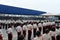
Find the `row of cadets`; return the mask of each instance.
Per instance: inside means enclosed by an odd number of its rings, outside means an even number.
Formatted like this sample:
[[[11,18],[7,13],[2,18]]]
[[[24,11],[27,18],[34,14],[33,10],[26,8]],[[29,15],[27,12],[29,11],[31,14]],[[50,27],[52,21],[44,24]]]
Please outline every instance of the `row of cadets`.
[[[0,40],[3,40],[2,30],[0,28]]]
[[[50,29],[49,31],[49,26],[48,22],[44,22],[43,25],[43,33],[42,37],[44,38],[41,39],[46,40],[52,40],[50,34],[49,33]]]
[[[37,31],[36,34],[37,36],[31,40],[52,40],[50,34],[49,36],[49,31],[50,30],[46,29],[44,34],[42,35],[41,36],[41,32]]]
[[[46,27],[47,25],[44,21],[43,26],[43,35],[46,31]]]
[[[42,32],[37,31],[36,34],[37,36],[32,39],[33,40],[43,40],[41,33]]]
[[[24,38],[25,40],[27,33],[26,34],[27,31],[27,27],[26,23],[24,23],[22,29],[23,27],[23,32]]]
[[[36,31],[38,27],[36,23],[33,23],[33,34],[35,38],[36,36]]]
[[[38,27],[40,32],[41,32],[42,35],[43,33],[43,24],[42,23],[38,23]]]
[[[57,29],[56,29],[55,33],[56,31],[56,40],[60,40],[60,28],[59,28]]]
[[[35,25],[36,30],[35,34],[36,36],[31,40],[42,40],[42,37],[41,32],[42,28],[43,28],[41,23],[37,23],[39,24],[32,24]]]
[[[49,33],[49,29],[46,29],[44,34],[42,36],[42,40],[52,40],[51,37]]]
[[[52,27],[51,22],[47,22],[48,27],[49,31],[50,31]]]
[[[49,33],[52,38],[52,40],[56,40],[56,36],[55,29],[55,22],[51,22],[51,29]]]
[[[13,36],[12,29],[10,25],[9,26],[6,32],[7,32],[8,36],[8,40],[12,40]]]
[[[47,23],[43,23],[44,31],[45,33],[43,34],[43,36],[42,36],[42,40],[55,40],[55,32],[54,31],[55,31],[55,23],[54,22],[51,22],[48,24],[48,22]],[[51,31],[49,29],[50,26],[49,25],[51,25],[52,28]],[[35,37],[34,40],[37,40],[38,39],[38,37]],[[40,38],[39,40],[41,40]],[[51,24],[52,24],[52,25]],[[48,28],[47,27],[48,27]],[[50,32],[49,32],[50,31]]]
[[[23,40],[20,38],[22,31],[22,27],[19,25],[17,25],[16,29],[17,33],[17,37],[18,35],[17,40]]]
[[[29,23],[27,26],[28,28],[28,40],[31,40],[32,31],[33,27],[32,24]]]

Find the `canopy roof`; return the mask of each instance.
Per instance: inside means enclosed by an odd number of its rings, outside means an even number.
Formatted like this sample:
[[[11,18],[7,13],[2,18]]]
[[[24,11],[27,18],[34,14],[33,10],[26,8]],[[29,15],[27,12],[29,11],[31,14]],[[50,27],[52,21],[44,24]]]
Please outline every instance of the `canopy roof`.
[[[46,13],[46,12],[34,10],[29,9],[21,8],[10,6],[0,4],[0,15],[1,13],[6,14],[10,14],[23,15],[40,15]]]

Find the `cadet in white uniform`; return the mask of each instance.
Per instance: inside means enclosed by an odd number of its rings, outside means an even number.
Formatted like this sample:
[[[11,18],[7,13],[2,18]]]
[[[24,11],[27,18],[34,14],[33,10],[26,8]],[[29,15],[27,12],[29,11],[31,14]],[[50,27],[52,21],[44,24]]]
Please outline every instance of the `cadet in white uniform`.
[[[50,31],[49,33],[52,38],[52,40],[56,40],[56,36],[55,31]]]
[[[43,34],[43,40],[51,40],[51,36],[49,35],[49,31],[50,30],[46,29],[46,32],[47,33]]]
[[[55,27],[53,23],[50,24],[52,24],[51,31],[49,33],[52,38],[52,40],[56,40],[56,38]]]
[[[17,36],[18,40],[20,40],[20,36],[19,38],[20,34],[21,36],[22,30],[21,26],[17,26],[16,29],[18,37]]]
[[[27,26],[25,25],[23,25],[23,31],[24,39],[26,36]]]
[[[58,29],[54,32],[56,32],[56,40],[60,40],[60,29]]]
[[[51,28],[51,25],[50,24],[51,22],[47,22],[47,27],[49,30],[50,32]]]
[[[28,29],[28,40],[31,40],[32,31],[32,27],[34,27],[30,24],[27,25]]]
[[[40,22],[38,25],[39,30],[41,33],[42,35],[43,33],[43,26]]]
[[[35,38],[36,36],[37,24],[35,22],[33,25],[33,34]]]
[[[12,40],[13,36],[12,31],[12,29],[10,25],[8,29],[7,28],[8,40]]]
[[[45,32],[47,28],[46,29],[47,24],[45,23],[43,23],[43,35],[45,33],[47,32]]]
[[[1,30],[0,31],[0,40],[3,40],[3,38]]]
[[[38,31],[36,33],[37,36],[31,40],[43,40],[42,37],[41,33]]]

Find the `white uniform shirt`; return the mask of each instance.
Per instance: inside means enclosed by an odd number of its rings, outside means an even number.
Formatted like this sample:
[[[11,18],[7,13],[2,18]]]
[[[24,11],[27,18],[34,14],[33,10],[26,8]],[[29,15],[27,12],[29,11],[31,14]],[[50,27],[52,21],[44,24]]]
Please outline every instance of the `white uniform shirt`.
[[[2,29],[0,29],[0,34],[2,34]]]
[[[36,37],[32,40],[42,40],[42,36],[40,37]]]
[[[28,30],[32,30],[33,26],[30,24],[27,25],[28,29]]]
[[[56,32],[56,36],[59,35],[60,35],[60,29],[58,29],[54,32]]]
[[[59,30],[57,28],[55,32],[57,37],[58,34],[59,36]]]
[[[27,26],[25,25],[23,25],[23,30],[27,30]]]
[[[33,28],[37,28],[37,24],[33,24]]]
[[[56,36],[56,33],[52,31],[50,31],[49,34],[51,36]]]
[[[43,34],[43,40],[51,40],[51,36],[48,34]]]
[[[12,28],[8,28],[7,31],[8,35],[10,33],[12,33]]]
[[[43,23],[43,26],[47,26],[47,23]]]
[[[19,26],[16,27],[17,32],[21,32],[22,30],[23,29]]]
[[[2,30],[0,28],[0,35],[4,36],[2,34]]]
[[[59,29],[59,36],[60,34],[60,27]]]
[[[42,27],[42,24],[40,23],[39,22],[38,27]]]

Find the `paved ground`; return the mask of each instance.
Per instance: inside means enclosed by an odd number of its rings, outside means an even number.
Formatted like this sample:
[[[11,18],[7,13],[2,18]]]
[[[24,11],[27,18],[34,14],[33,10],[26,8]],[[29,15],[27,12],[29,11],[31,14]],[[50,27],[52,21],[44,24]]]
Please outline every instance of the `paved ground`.
[[[2,30],[3,40],[8,40],[8,37],[5,29],[0,29]],[[16,30],[13,29],[13,40],[17,40],[17,34]],[[28,31],[25,33],[27,34],[25,40],[28,40]],[[33,38],[33,34],[32,32],[31,40]],[[31,31],[33,32],[33,30]]]
[[[8,37],[5,29],[2,29],[3,40],[8,40]],[[13,40],[17,40],[17,34],[15,30],[13,30]]]
[[[0,29],[2,30],[3,40],[8,40],[8,37],[5,29]],[[13,32],[13,40],[17,40],[17,33],[14,29]],[[28,35],[27,37],[28,33],[26,32],[27,35],[26,36],[25,40],[29,40],[27,39]],[[33,39],[33,36],[32,37]]]

